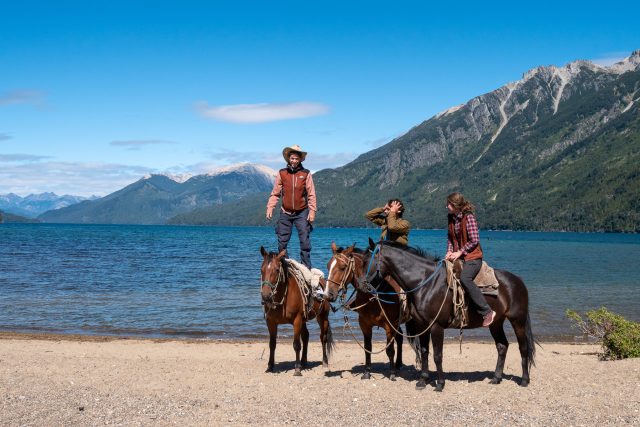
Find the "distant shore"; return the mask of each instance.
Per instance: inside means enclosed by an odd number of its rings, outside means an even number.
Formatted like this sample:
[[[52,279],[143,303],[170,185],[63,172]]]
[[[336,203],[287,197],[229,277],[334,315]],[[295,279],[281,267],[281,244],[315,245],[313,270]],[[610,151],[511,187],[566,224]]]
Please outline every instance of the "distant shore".
[[[492,425],[499,424],[534,425],[637,424],[640,417],[640,358],[606,363],[598,360],[599,346],[592,344],[544,343],[538,348],[530,386],[524,389],[518,385],[521,373],[517,343],[509,347],[503,382],[499,385],[489,385],[496,358],[495,346],[491,342],[463,341],[461,354],[457,341],[445,344],[444,367],[447,382],[443,393],[436,393],[431,386],[421,392],[414,389],[417,372],[413,366],[414,355],[407,344],[403,348],[405,365],[395,383],[388,379],[385,353],[373,355],[372,380],[361,381],[364,357],[359,345],[339,341],[327,372],[320,363],[320,344],[312,339],[309,348],[310,367],[299,377],[293,377],[294,353],[289,339],[280,339],[276,352],[276,373],[265,373],[269,352],[267,340],[239,341],[148,339],[79,335],[29,334],[2,332],[0,337],[0,389],[4,398],[0,403],[4,425],[66,425],[129,424],[156,425],[281,424],[402,425],[428,424],[433,425]],[[382,346],[376,343],[373,351],[381,350]],[[435,367],[430,359],[432,376]]]

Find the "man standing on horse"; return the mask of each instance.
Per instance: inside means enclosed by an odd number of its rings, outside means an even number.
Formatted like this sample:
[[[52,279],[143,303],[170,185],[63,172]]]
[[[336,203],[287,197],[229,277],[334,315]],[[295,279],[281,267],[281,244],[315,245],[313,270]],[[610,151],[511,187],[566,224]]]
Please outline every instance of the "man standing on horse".
[[[316,211],[316,194],[311,172],[303,167],[302,163],[305,159],[307,154],[297,144],[283,149],[283,157],[287,163],[286,167],[279,170],[273,189],[267,203],[266,218],[270,220],[279,198],[282,202],[279,219],[276,225],[276,233],[278,240],[278,252],[286,249],[291,236],[293,226],[297,228],[300,244],[300,253],[301,261],[307,268],[311,269],[310,253],[311,249],[310,234],[313,229],[312,225],[315,219]]]
[[[400,199],[390,199],[384,207],[378,207],[371,210],[364,215],[368,220],[381,227],[381,235],[380,240],[388,240],[397,242],[408,246],[408,236],[410,229],[410,222],[402,218],[404,211],[404,205]]]

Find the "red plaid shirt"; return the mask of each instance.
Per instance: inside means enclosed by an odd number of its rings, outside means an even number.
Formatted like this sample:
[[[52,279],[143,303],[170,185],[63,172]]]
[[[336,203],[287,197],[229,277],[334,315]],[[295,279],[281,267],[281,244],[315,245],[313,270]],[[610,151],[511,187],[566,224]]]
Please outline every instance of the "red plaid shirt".
[[[475,249],[479,243],[479,231],[475,215],[471,214],[467,214],[467,230],[468,242],[462,249],[461,247],[463,257]],[[454,216],[454,232],[456,237],[460,242],[461,230],[461,226],[463,215],[464,214],[460,213]],[[449,238],[448,241],[448,252],[453,252],[453,244]]]

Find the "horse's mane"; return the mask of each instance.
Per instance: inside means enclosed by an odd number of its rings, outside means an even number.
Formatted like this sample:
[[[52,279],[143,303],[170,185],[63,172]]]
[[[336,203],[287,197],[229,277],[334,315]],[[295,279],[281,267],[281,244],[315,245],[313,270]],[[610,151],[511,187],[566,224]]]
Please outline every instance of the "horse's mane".
[[[417,247],[406,246],[406,245],[393,241],[380,241],[379,244],[399,249],[410,253],[416,255],[429,261],[436,262],[440,261],[440,257],[432,254],[421,248]]]

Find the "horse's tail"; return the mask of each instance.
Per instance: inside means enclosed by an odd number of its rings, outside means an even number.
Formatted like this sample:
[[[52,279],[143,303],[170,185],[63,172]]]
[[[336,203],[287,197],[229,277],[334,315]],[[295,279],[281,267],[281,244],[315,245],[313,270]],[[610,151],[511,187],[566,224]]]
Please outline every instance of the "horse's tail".
[[[336,344],[334,340],[332,331],[331,326],[329,323],[326,333],[326,347],[327,359],[330,359],[332,355],[336,348]]]
[[[416,331],[412,321],[408,321],[406,324],[406,329],[408,337],[409,345],[414,351],[416,356],[415,361],[416,366],[422,366],[422,359],[421,355],[419,338],[415,336]]]
[[[529,313],[527,311],[527,317],[525,327],[525,334],[527,342],[527,359],[529,370],[530,370],[532,366],[535,366],[535,355],[536,351],[535,349],[535,345],[538,344],[534,337],[531,326],[531,321]]]

